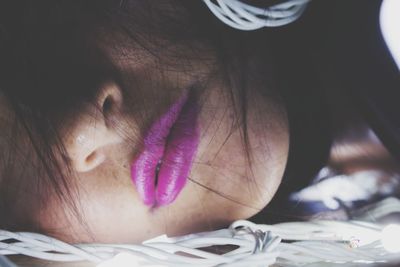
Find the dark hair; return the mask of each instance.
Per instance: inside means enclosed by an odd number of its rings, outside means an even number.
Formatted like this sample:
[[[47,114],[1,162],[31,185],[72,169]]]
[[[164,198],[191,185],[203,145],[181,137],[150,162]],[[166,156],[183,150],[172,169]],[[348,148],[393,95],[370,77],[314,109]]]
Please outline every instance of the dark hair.
[[[400,76],[396,65],[385,44],[380,27],[380,8],[382,0],[353,0],[351,1],[314,1],[308,7],[303,17],[299,22],[280,30],[276,42],[280,47],[274,47],[275,54],[279,59],[274,62],[274,67],[281,76],[277,78],[286,88],[278,87],[279,92],[289,92],[284,101],[288,109],[291,141],[289,157],[283,181],[276,195],[268,207],[251,219],[257,222],[274,222],[301,219],[294,216],[297,205],[289,205],[287,200],[289,194],[306,186],[312,178],[327,161],[330,147],[340,131],[333,120],[330,105],[340,105],[330,98],[333,93],[339,95],[351,104],[352,108],[357,114],[374,132],[396,162],[400,162],[400,119],[398,111]],[[353,123],[351,119],[346,123]]]
[[[136,50],[154,59],[157,71],[162,75],[163,70],[174,68],[191,73],[191,59],[200,60],[211,69],[210,73],[200,73],[198,90],[202,91],[212,79],[222,79],[230,90],[227,95],[240,110],[232,123],[232,128],[241,126],[250,165],[250,153],[247,141],[246,114],[250,99],[248,84],[254,80],[260,80],[256,89],[268,97],[281,101],[288,115],[290,131],[290,149],[288,165],[283,182],[274,201],[281,201],[287,193],[303,186],[326,162],[331,142],[330,115],[325,103],[326,97],[315,74],[317,69],[310,57],[312,53],[313,32],[304,32],[304,28],[310,26],[312,20],[303,20],[282,29],[266,29],[255,32],[241,32],[224,25],[210,13],[201,1],[174,0],[166,1],[123,1],[101,0],[93,1],[44,0],[40,1],[16,1],[2,2],[0,8],[0,88],[9,103],[15,117],[11,127],[2,132],[0,163],[0,228],[15,230],[26,230],[41,231],[35,223],[35,215],[50,194],[55,194],[62,201],[67,201],[75,211],[79,210],[70,189],[72,185],[60,163],[60,154],[62,163],[68,166],[69,162],[59,129],[80,114],[87,104],[94,105],[104,113],[103,107],[96,106],[95,98],[102,84],[110,80],[117,83],[131,103],[130,108],[142,112],[155,109],[155,104],[149,109],[135,101],[135,96],[141,96],[140,87],[134,96],[128,89],[135,85],[141,85],[142,80],[152,80],[148,72],[139,77],[120,68],[116,62],[129,61],[140,62],[144,58],[131,52]],[[23,209],[18,197],[29,192],[39,201]],[[21,162],[36,169],[37,173],[28,175],[20,166]],[[158,101],[168,101],[167,87],[166,92]],[[142,118],[149,115],[141,113]],[[277,215],[273,209],[270,214]]]

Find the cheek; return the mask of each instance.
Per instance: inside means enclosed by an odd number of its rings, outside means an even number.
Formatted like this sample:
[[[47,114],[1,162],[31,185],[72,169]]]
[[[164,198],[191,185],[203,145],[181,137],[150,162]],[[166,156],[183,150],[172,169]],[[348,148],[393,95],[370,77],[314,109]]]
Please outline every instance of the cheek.
[[[58,238],[72,243],[83,242],[137,242],[145,239],[149,236],[154,235],[151,221],[152,219],[145,206],[141,205],[137,198],[132,186],[128,187],[123,185],[118,185],[115,184],[106,186],[89,187],[81,186],[79,200],[76,202],[77,206],[77,212],[73,211],[68,203],[54,203],[49,205],[46,210],[41,216],[41,224],[45,231]]]
[[[250,217],[264,208],[274,195],[281,181],[286,164],[289,146],[289,140],[286,116],[284,111],[279,111],[276,106],[267,101],[249,107],[248,114],[247,129],[250,152],[251,169],[249,165],[241,129],[233,124],[235,116],[228,98],[216,89],[211,92],[202,109],[200,118],[201,132],[201,140],[198,153],[192,172],[192,179],[218,192],[210,194],[215,197],[215,205],[222,205],[226,210],[230,210],[230,219],[242,219]]]
[[[79,193],[73,192],[76,200],[77,212],[73,212],[67,203],[61,203],[54,198],[40,214],[40,223],[45,232],[57,238],[71,243],[92,242],[119,243],[137,243],[162,234],[175,235],[180,235],[222,226],[227,223],[222,214],[227,214],[221,205],[215,206],[216,200],[212,197],[208,197],[209,191],[197,187],[193,184],[188,183],[177,200],[171,205],[152,211],[141,202],[125,168],[115,166],[104,166],[104,169],[96,173],[90,173],[79,177]]]
[[[66,205],[49,205],[46,212],[41,213],[41,223],[46,233],[65,241],[72,243],[92,242],[111,243],[138,243],[165,233],[170,236],[179,235],[208,230],[228,224],[226,213],[222,205],[215,207],[216,201],[213,197],[207,198],[207,190],[200,190],[190,183],[183,191],[181,197],[172,205],[156,211],[151,211],[137,199],[135,192],[123,187],[114,189],[118,190],[113,193],[91,192],[84,197],[80,197],[80,217],[70,213]]]
[[[95,240],[100,240],[103,242],[111,242],[115,241],[122,242],[137,242],[155,234],[151,215],[145,206],[140,203],[134,191],[126,187],[114,187],[115,191],[105,193],[92,191],[87,197],[81,198],[82,202],[82,210],[84,210],[84,219]]]

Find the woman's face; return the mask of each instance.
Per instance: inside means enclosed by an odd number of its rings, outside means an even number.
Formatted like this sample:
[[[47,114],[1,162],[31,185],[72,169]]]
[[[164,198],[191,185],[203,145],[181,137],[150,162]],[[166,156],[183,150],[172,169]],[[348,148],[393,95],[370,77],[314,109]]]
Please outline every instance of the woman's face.
[[[286,114],[277,102],[250,89],[247,117],[247,125],[250,153],[247,159],[240,122],[235,124],[236,112],[241,112],[233,104],[225,84],[217,77],[211,77],[212,65],[192,59],[190,70],[176,66],[172,69],[158,70],[156,62],[151,60],[140,60],[135,63],[115,60],[124,75],[138,77],[134,85],[125,93],[113,80],[103,84],[96,99],[99,109],[88,106],[80,115],[66,121],[62,130],[65,146],[71,161],[72,173],[69,178],[75,183],[73,195],[77,196],[76,203],[79,213],[79,219],[69,208],[68,204],[59,201],[52,196],[37,216],[37,220],[43,229],[64,240],[72,242],[139,242],[165,233],[170,236],[210,230],[225,226],[235,220],[248,218],[263,209],[273,196],[282,178],[288,155],[288,131]],[[159,175],[158,187],[166,186],[164,179],[171,184],[171,176],[176,176],[183,188],[166,188],[166,192],[175,192],[173,196],[163,202],[150,204],[157,196],[143,192],[150,190],[142,185],[154,182],[155,172]],[[207,80],[203,89],[193,92],[187,89],[201,80]],[[168,157],[183,162],[166,164]],[[146,73],[151,79],[139,79]],[[176,123],[181,123],[181,127],[174,129]],[[182,114],[190,119],[180,119]]]

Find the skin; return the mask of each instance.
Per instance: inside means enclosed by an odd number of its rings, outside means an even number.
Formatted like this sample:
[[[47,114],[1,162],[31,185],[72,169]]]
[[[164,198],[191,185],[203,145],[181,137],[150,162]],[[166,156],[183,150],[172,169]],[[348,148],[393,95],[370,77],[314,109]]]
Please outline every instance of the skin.
[[[251,217],[267,206],[280,184],[287,161],[289,145],[288,123],[285,111],[277,100],[264,96],[252,89],[252,85],[262,82],[255,77],[248,86],[249,98],[247,120],[251,166],[250,170],[243,144],[242,133],[235,120],[239,108],[231,103],[226,86],[215,73],[210,55],[207,62],[192,60],[190,66],[158,69],[158,65],[176,64],[165,59],[154,60],[137,50],[130,55],[118,55],[118,48],[113,51],[105,49],[125,77],[143,77],[147,74],[148,79],[141,79],[125,92],[111,79],[100,86],[93,105],[83,106],[79,115],[64,121],[60,130],[65,148],[71,163],[71,172],[66,172],[79,217],[69,205],[50,194],[46,202],[35,215],[35,220],[46,233],[72,243],[88,242],[135,243],[163,234],[171,236],[211,230],[229,225],[232,221]],[[207,80],[205,88],[199,94],[198,101],[201,107],[199,115],[200,142],[187,183],[175,201],[168,206],[152,209],[142,203],[131,180],[130,167],[140,149],[145,129],[175,102],[192,83]],[[331,164],[343,170],[354,170],[355,166],[350,160],[343,160],[348,153],[341,153],[344,144],[339,142],[332,150]],[[1,123],[6,125],[12,116],[6,104],[6,99],[0,95]],[[348,144],[355,151],[360,151],[358,144]],[[26,203],[36,201],[27,197]],[[366,168],[362,161],[358,168]],[[136,60],[129,60],[130,56]]]
[[[137,243],[165,233],[171,236],[211,230],[226,226],[235,220],[249,218],[264,208],[271,199],[279,186],[287,160],[289,141],[286,115],[283,109],[274,101],[258,94],[255,90],[249,90],[252,99],[259,99],[249,106],[248,115],[248,129],[251,151],[252,169],[250,170],[245,154],[240,127],[236,127],[232,130],[236,107],[230,101],[223,84],[217,79],[211,79],[198,100],[201,105],[199,115],[200,143],[186,185],[172,204],[155,209],[151,209],[142,203],[131,180],[130,165],[140,149],[141,131],[139,125],[150,125],[160,114],[147,110],[146,116],[140,117],[135,113],[127,112],[126,106],[133,104],[124,95],[116,83],[109,81],[100,88],[96,102],[101,108],[107,99],[113,99],[109,115],[114,123],[108,123],[99,109],[87,106],[80,116],[66,122],[63,130],[63,140],[72,164],[73,174],[69,176],[75,185],[72,190],[75,195],[80,217],[79,219],[66,204],[59,201],[54,197],[50,197],[45,207],[38,213],[37,220],[44,231],[63,240],[70,242],[110,242]],[[172,84],[172,97],[162,110],[166,110],[183,92],[185,88],[210,70],[200,63],[195,62],[190,75],[178,70],[153,76],[164,77],[163,83]],[[148,71],[154,62],[144,62],[133,66],[120,61],[119,66],[128,76],[130,72],[140,73]],[[143,102],[156,103],[162,96],[163,92],[160,88],[155,94],[142,92]],[[152,87],[144,82],[143,87]]]
[[[174,68],[157,72],[156,63],[163,65],[174,64],[166,59],[156,62],[138,49],[127,49],[135,55],[120,54],[118,49],[108,50],[106,42],[101,40],[114,63],[126,77],[146,77],[125,92],[112,80],[106,82],[100,87],[94,104],[82,107],[79,115],[64,121],[61,126],[62,140],[71,163],[71,172],[65,171],[79,217],[68,203],[62,202],[51,192],[33,218],[44,232],[66,241],[74,243],[86,242],[135,243],[163,234],[173,236],[225,227],[235,220],[249,218],[267,206],[279,186],[287,162],[289,143],[288,124],[285,112],[277,100],[259,95],[249,83],[250,100],[247,121],[252,169],[247,163],[240,127],[232,129],[236,108],[229,100],[225,84],[217,77],[212,77],[200,97],[201,108],[199,113],[200,143],[187,184],[173,204],[153,210],[142,203],[131,180],[130,165],[140,149],[145,129],[153,122],[177,99],[190,84],[209,76],[215,70],[208,64],[194,60],[190,68]],[[365,142],[339,142],[332,148],[330,164],[344,173],[348,173],[367,168],[379,168],[383,166],[367,166],[361,158],[379,152],[378,158],[388,159],[389,155],[379,142]],[[5,97],[0,95],[0,129],[6,129],[14,117],[8,108]],[[37,197],[26,194],[21,194],[16,197],[27,210],[36,205]],[[18,162],[27,174],[35,172],[34,168],[22,160]],[[112,106],[107,108],[107,117],[101,110],[110,98]],[[26,191],[36,187],[27,181]],[[122,43],[112,38],[113,46]],[[136,107],[134,111],[129,111],[127,107]],[[0,144],[7,141],[0,136]],[[21,214],[27,213],[21,209]]]
[[[66,241],[74,243],[84,242],[135,243],[163,234],[171,236],[211,230],[226,226],[235,220],[249,218],[267,206],[280,184],[287,160],[289,144],[288,124],[285,112],[277,100],[261,95],[249,85],[249,99],[253,100],[249,105],[247,121],[252,169],[249,168],[244,147],[240,127],[232,127],[237,109],[230,101],[226,86],[217,76],[209,78],[213,72],[212,65],[194,61],[189,72],[178,68],[156,72],[154,66],[158,63],[146,57],[134,64],[128,61],[119,60],[117,52],[109,51],[113,56],[114,62],[126,77],[140,76],[153,69],[152,80],[144,79],[124,93],[112,79],[101,86],[95,100],[95,105],[84,106],[79,115],[65,121],[61,130],[64,144],[71,162],[72,173],[66,173],[79,215],[78,217],[67,203],[59,201],[55,195],[50,195],[44,206],[36,214],[35,220],[44,232]],[[167,206],[151,209],[142,203],[131,180],[130,166],[140,148],[145,128],[157,119],[193,83],[206,77],[208,81],[198,100],[201,107],[199,114],[200,144],[186,185],[174,202]],[[332,148],[329,164],[344,173],[367,168],[379,168],[383,166],[369,166],[363,159],[366,155],[388,162],[388,153],[379,142],[369,140],[347,141],[343,133]],[[0,96],[1,123],[6,126],[12,116],[4,96]],[[156,84],[168,84],[168,93]],[[147,107],[162,105],[160,111]],[[133,105],[137,106],[133,113],[127,109]],[[348,130],[345,125],[337,125],[338,129]],[[344,122],[343,117],[337,116],[337,121]],[[150,106],[140,106],[141,101]],[[347,109],[347,115],[355,112]],[[26,198],[28,203],[36,200]],[[107,102],[107,110],[102,109]]]

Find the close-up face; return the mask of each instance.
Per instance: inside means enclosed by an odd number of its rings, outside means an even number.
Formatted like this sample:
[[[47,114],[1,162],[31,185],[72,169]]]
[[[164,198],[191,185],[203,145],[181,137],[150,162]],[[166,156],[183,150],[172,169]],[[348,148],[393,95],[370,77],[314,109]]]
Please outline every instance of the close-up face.
[[[383,25],[389,25],[385,13],[394,9],[395,0],[313,1],[309,0],[19,0],[0,0],[0,266],[192,266],[269,266],[386,264],[399,259],[398,248],[400,202],[400,118],[398,114],[398,90],[400,82],[391,42],[394,33],[383,30]],[[394,19],[400,14],[390,12]]]
[[[29,135],[29,127],[22,127],[21,135],[4,137],[17,139],[19,163],[26,162],[18,183],[24,192],[16,205],[21,211],[15,216],[20,219],[24,209],[36,210],[31,219],[41,231],[70,242],[139,242],[165,233],[170,236],[215,229],[227,225],[235,220],[249,218],[264,209],[275,193],[281,181],[287,161],[289,145],[289,133],[286,111],[277,94],[268,92],[264,75],[252,75],[245,78],[245,97],[234,90],[235,82],[229,82],[216,48],[209,43],[193,42],[182,43],[161,39],[146,39],[149,50],[143,49],[141,39],[128,38],[121,32],[103,33],[98,26],[89,36],[82,54],[95,50],[108,59],[100,62],[108,66],[104,69],[113,71],[113,75],[108,73],[93,83],[81,82],[88,77],[96,79],[96,72],[73,71],[69,75],[67,67],[81,66],[80,58],[69,60],[64,66],[61,60],[73,52],[61,52],[56,49],[45,54],[49,62],[59,64],[61,74],[57,73],[58,65],[49,72],[49,76],[72,77],[67,86],[60,84],[66,94],[66,87],[75,87],[74,94],[79,95],[87,84],[95,84],[88,101],[74,102],[72,96],[65,112],[55,112],[51,118],[58,137],[48,142],[56,168],[62,175],[65,197],[61,197],[58,189],[32,190],[37,193],[26,193],[32,188],[43,186],[51,187],[51,183],[39,181],[50,175],[42,170],[44,166],[27,161],[28,157],[39,158],[35,136]],[[2,128],[12,129],[16,114],[11,100],[2,94],[0,109]],[[50,104],[50,114],[60,100],[39,92],[34,96]],[[249,57],[248,71],[263,67],[260,60]],[[44,200],[39,200],[38,194],[45,194]],[[151,53],[154,45],[158,54]],[[81,48],[78,44],[71,51]],[[52,52],[56,54],[56,59],[52,59]]]
[[[178,93],[171,106],[167,107],[162,115],[154,120],[142,140],[128,135],[139,129],[126,127],[127,136],[122,136],[112,127],[107,127],[100,114],[98,122],[91,119],[79,121],[68,137],[67,149],[70,153],[79,192],[79,211],[85,223],[81,224],[77,218],[64,213],[65,208],[56,201],[52,202],[41,212],[40,221],[44,229],[49,229],[64,239],[76,241],[90,241],[93,237],[96,241],[109,242],[138,242],[165,233],[169,235],[180,235],[192,232],[210,230],[226,225],[234,220],[248,218],[263,209],[275,193],[282,177],[288,153],[288,136],[284,114],[278,114],[267,106],[260,106],[256,109],[250,108],[248,116],[253,119],[262,114],[270,114],[267,120],[248,120],[249,144],[251,149],[252,169],[250,170],[243,144],[243,137],[238,126],[232,127],[234,112],[229,99],[217,83],[206,89],[210,91],[200,99],[193,97],[184,104],[171,127],[160,123],[182,99],[188,93],[186,87]],[[124,99],[120,97],[116,85],[108,84],[110,96],[120,100],[113,103],[123,108]],[[126,116],[122,113],[116,119],[130,126],[136,127],[135,116]],[[168,133],[165,137],[163,128],[160,136],[151,130],[156,127],[165,127]],[[193,111],[191,109],[197,106],[200,101],[201,106]],[[179,129],[178,122],[183,125]],[[156,176],[158,180],[154,187]]]

